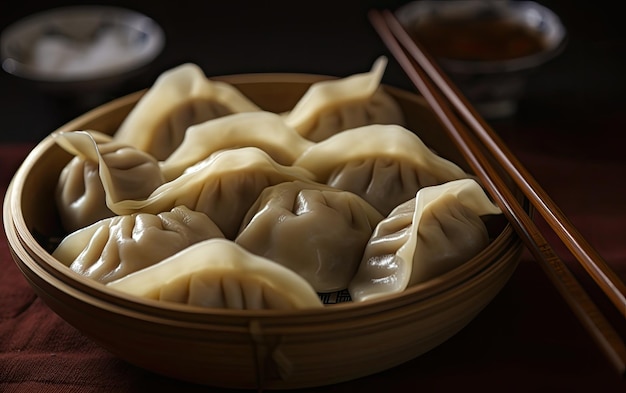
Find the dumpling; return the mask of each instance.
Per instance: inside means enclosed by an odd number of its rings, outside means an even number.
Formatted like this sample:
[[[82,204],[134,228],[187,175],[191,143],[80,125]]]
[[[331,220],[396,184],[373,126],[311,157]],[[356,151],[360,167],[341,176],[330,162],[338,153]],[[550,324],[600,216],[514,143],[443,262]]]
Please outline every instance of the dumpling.
[[[233,242],[222,239],[212,239],[195,244],[157,264],[107,284],[108,287],[135,296],[162,301],[179,303],[210,308],[245,309],[249,310],[270,309],[296,309],[319,308],[324,307],[317,294],[305,280],[290,270],[270,260],[260,257],[248,252]]]
[[[127,199],[144,198],[164,182],[158,162],[147,153],[112,140],[110,136],[94,131],[72,131],[52,134],[56,143],[75,157],[64,167],[57,183],[55,197],[62,224],[67,231],[71,232],[100,220],[115,215],[106,205],[106,194],[100,177],[105,176],[109,185],[109,192],[119,199]]]
[[[168,212],[160,213],[156,215],[143,213],[111,217],[100,221],[71,233],[64,238],[51,255],[77,273],[104,283],[112,281],[154,264],[199,241],[214,238],[224,237],[219,229],[205,214],[193,211],[183,206],[178,206]]]
[[[158,213],[179,205],[185,205],[191,209],[205,213],[217,224],[227,238],[232,239],[236,236],[244,216],[262,191],[267,187],[286,181],[300,180],[312,182],[313,176],[305,168],[279,165],[266,153],[255,147],[245,147],[236,149],[218,151],[206,159],[188,168],[183,174],[159,187],[145,199],[137,200],[117,200],[109,199],[108,187],[105,182],[108,207],[117,214],[130,214],[136,212]]]
[[[388,61],[385,57],[380,57],[374,64],[371,71],[367,73],[352,75],[343,79],[321,81],[313,84],[290,111],[283,114],[286,124],[294,128],[304,137],[315,142],[321,141],[343,130],[371,124],[405,124],[404,114],[396,101],[381,87],[380,83]]]
[[[383,218],[381,214],[355,194],[322,185],[294,181],[279,184],[268,188],[263,191],[244,219],[241,230],[235,241],[249,251],[277,262],[301,275],[318,292],[330,292],[346,289],[360,262],[365,247],[375,227]]]
[[[211,120],[189,127],[181,144],[167,159],[160,163],[162,171],[166,179],[170,180],[178,176],[188,167],[202,160],[218,150],[245,147],[258,147],[267,153],[278,163],[284,165],[291,165],[300,154],[314,143],[300,136],[293,128],[287,126],[280,115],[265,111],[259,111],[234,114]]]
[[[186,63],[169,70],[161,74],[150,89],[141,98],[122,123],[114,135],[116,141],[136,147],[149,153],[159,160],[164,160],[182,141],[186,130],[189,126],[233,113],[256,111],[261,109],[233,86],[227,83],[208,79],[198,65]]]
[[[413,199],[399,206],[377,226],[366,248],[357,273],[348,288],[353,301],[362,301],[404,291],[408,287],[426,281],[449,271],[471,259],[489,244],[489,236],[482,216],[500,214],[501,210],[492,202],[478,183],[472,179],[462,179],[438,185],[422,188]]]
[[[415,197],[416,192],[421,188],[471,176],[456,164],[432,152],[417,135],[400,125],[386,125],[374,124],[344,131],[314,145],[308,149],[295,161],[293,165],[305,168],[316,176],[316,181],[357,194],[374,206],[386,217],[394,207]]]

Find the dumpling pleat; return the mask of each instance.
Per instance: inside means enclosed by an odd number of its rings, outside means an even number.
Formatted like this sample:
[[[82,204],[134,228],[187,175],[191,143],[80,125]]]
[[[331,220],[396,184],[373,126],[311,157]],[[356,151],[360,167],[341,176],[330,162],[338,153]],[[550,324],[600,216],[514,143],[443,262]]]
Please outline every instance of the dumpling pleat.
[[[323,307],[320,298],[312,287],[301,277],[294,272],[271,260],[252,254],[230,240],[216,238],[203,241],[189,247],[153,266],[140,270],[107,284],[111,288],[128,294],[146,298],[212,308],[247,309],[273,308],[290,309]]]

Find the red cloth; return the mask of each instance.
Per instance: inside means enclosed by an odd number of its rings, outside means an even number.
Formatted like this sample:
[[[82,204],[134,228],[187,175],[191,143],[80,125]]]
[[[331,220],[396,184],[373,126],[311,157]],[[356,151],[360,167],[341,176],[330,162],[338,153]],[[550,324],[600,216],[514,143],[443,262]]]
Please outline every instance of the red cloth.
[[[457,335],[428,353],[393,369],[353,381],[304,391],[329,392],[432,391],[537,392],[626,392],[626,382],[612,367],[531,257],[525,253],[518,269],[511,280],[494,301]],[[13,262],[8,249],[6,237],[0,238],[0,392],[130,392],[164,389],[189,392],[208,391],[206,387],[187,384],[150,373],[128,364],[100,348],[55,314],[35,295]],[[624,137],[601,148],[592,144],[590,135],[568,135],[568,146],[558,144],[563,135],[551,135],[548,130],[534,130],[523,136],[505,128],[503,134],[516,148],[516,153],[593,245],[597,248],[621,277],[626,280],[626,211],[624,178],[626,163],[621,157]],[[0,191],[4,194],[10,178],[32,145],[0,145]],[[580,280],[591,289],[594,297],[624,334],[624,321],[597,291],[589,280],[584,278]],[[570,257],[564,257],[576,272],[580,272]],[[588,155],[581,160],[582,150]]]

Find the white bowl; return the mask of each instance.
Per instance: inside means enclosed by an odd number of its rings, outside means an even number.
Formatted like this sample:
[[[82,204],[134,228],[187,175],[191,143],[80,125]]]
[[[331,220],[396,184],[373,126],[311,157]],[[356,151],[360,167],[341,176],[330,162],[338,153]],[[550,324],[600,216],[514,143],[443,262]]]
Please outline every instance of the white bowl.
[[[56,8],[34,14],[18,21],[7,27],[0,36],[0,51],[2,58],[2,67],[7,73],[40,84],[56,85],[57,89],[75,90],[89,86],[101,87],[94,81],[106,81],[107,85],[114,81],[121,81],[126,76],[153,61],[163,49],[165,41],[164,32],[155,21],[143,14],[124,8],[105,6],[69,6]]]

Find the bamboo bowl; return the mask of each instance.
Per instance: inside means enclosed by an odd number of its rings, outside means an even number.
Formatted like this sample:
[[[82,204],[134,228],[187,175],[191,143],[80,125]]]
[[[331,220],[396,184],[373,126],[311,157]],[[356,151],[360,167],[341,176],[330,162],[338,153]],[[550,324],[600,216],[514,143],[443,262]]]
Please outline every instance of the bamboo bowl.
[[[53,311],[101,346],[128,362],[153,372],[186,381],[220,387],[251,389],[293,389],[333,384],[373,374],[400,364],[431,350],[461,330],[495,297],[515,271],[523,244],[503,217],[487,223],[493,241],[480,254],[455,270],[407,290],[403,293],[364,303],[342,303],[319,310],[281,311],[246,311],[203,309],[174,304],[165,304],[122,295],[73,272],[50,255],[48,239],[63,235],[52,195],[59,173],[71,157],[49,137],[35,147],[16,174],[7,192],[3,209],[5,230],[14,260],[35,291]],[[298,74],[250,74],[215,78],[231,83],[264,109],[278,112],[289,109],[313,82],[329,77]],[[398,100],[404,111],[410,128],[441,155],[468,169],[459,152],[443,132],[423,99],[417,95],[391,87],[384,87]],[[65,125],[60,130],[94,129],[112,133],[144,92],[137,92],[101,106]]]

